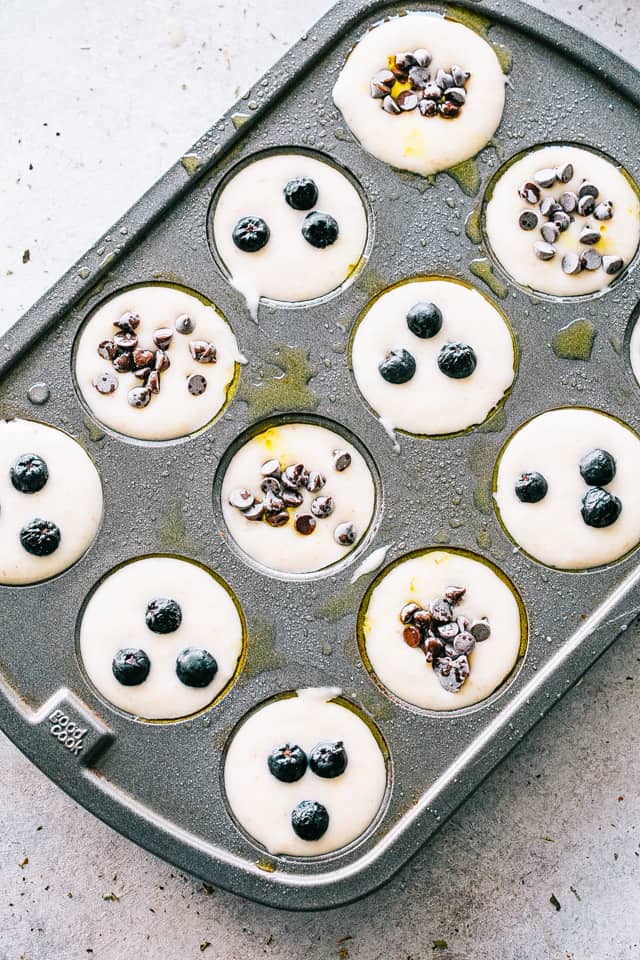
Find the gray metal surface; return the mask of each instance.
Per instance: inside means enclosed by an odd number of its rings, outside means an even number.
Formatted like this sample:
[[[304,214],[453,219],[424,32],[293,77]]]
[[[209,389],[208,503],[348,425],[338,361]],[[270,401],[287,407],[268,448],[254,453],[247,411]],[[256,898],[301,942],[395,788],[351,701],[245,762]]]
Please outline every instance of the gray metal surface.
[[[240,104],[189,152],[201,162],[193,176],[179,163],[81,262],[95,262],[97,249],[120,249],[85,279],[75,267],[3,339],[1,415],[30,416],[61,426],[84,442],[100,470],[105,486],[105,518],[95,546],[79,564],[50,583],[26,588],[0,588],[0,724],[22,750],[69,793],[123,833],[208,880],[269,904],[305,909],[331,906],[361,896],[390,877],[636,614],[640,574],[634,556],[603,571],[577,575],[551,572],[515,553],[487,503],[493,465],[506,436],[528,416],[559,403],[583,403],[611,411],[637,428],[637,389],[618,351],[636,298],[632,276],[605,297],[568,305],[534,300],[512,288],[502,304],[516,332],[520,353],[519,375],[502,417],[485,429],[450,440],[428,441],[402,437],[399,457],[357,393],[345,359],[348,329],[372,295],[398,278],[434,272],[474,281],[469,263],[485,253],[464,236],[464,221],[480,202],[443,174],[433,184],[390,170],[364,153],[350,137],[330,101],[331,85],[347,51],[368,22],[403,7],[394,4],[341,2]],[[276,350],[283,343],[308,351],[309,388],[281,394],[296,409],[339,421],[359,437],[377,464],[385,495],[376,545],[393,541],[391,557],[440,541],[486,553],[511,577],[523,597],[530,621],[529,647],[521,672],[502,697],[456,718],[421,716],[394,704],[376,687],[360,661],[355,630],[357,610],[370,578],[348,587],[348,571],[308,583],[283,583],[252,570],[227,546],[210,500],[216,466],[235,436],[254,421],[262,383],[279,374]],[[220,759],[228,734],[250,707],[280,690],[327,682],[336,683],[374,719],[391,749],[393,776],[390,804],[375,831],[348,853],[304,864],[266,857],[234,828],[220,793]],[[77,613],[88,590],[111,567],[126,558],[157,551],[193,556],[221,572],[242,603],[250,629],[246,667],[230,694],[210,712],[191,721],[167,725],[139,724],[107,709],[89,690],[78,669],[73,640]],[[96,429],[77,400],[69,368],[73,340],[81,321],[98,301],[128,283],[155,278],[179,282],[213,299],[229,318],[248,361],[235,400],[214,428],[185,443],[157,446],[124,443]],[[258,329],[213,262],[206,240],[207,211],[217,184],[233,164],[260,149],[281,144],[321,149],[353,172],[371,201],[375,241],[368,264],[350,288],[323,304],[295,309],[263,308]],[[580,35],[521,4],[490,2],[480,8],[497,22],[490,37],[507,45],[515,62],[505,115],[494,146],[482,152],[477,167],[483,187],[501,161],[524,147],[551,139],[583,140],[612,154],[637,178],[636,133],[640,86],[634,70]],[[591,318],[599,332],[590,363],[557,359],[548,345],[557,329],[578,316]],[[86,731],[80,752],[67,749],[53,732],[58,710]],[[41,408],[29,404],[26,390],[40,379],[51,384],[51,400]],[[599,79],[585,69],[598,63]],[[459,5],[478,14],[478,3]]]

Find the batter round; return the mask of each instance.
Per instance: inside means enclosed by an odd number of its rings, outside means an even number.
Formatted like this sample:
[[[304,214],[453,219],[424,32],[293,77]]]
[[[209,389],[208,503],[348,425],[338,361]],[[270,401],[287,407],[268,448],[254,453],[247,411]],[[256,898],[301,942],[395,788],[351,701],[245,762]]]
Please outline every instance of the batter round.
[[[510,536],[527,553],[549,567],[572,570],[585,569],[616,561],[640,542],[640,501],[637,495],[637,478],[640,474],[640,438],[629,428],[600,411],[581,408],[562,408],[540,414],[517,430],[504,447],[498,462],[495,499],[500,518]],[[617,520],[607,527],[593,527],[583,521],[582,502],[590,487],[580,473],[580,461],[595,448],[607,451],[615,460],[615,477],[602,488],[621,502],[621,511]],[[520,476],[533,472],[542,475],[548,488],[546,494],[536,502],[522,502],[516,493],[516,482]]]
[[[494,51],[488,43],[467,27],[434,13],[410,13],[383,22],[369,30],[350,53],[334,87],[333,98],[352,132],[366,151],[392,166],[427,176],[449,168],[476,155],[493,136],[501,120],[505,97],[505,79]],[[454,64],[470,75],[463,86],[464,104],[456,117],[423,116],[418,107],[389,114],[383,106],[383,99],[371,96],[371,79],[391,64],[390,59],[402,51],[415,52],[425,51],[431,59],[428,65],[431,80],[436,79],[439,69],[448,74]]]
[[[513,588],[495,572],[492,566],[478,558],[449,550],[431,549],[393,564],[376,580],[361,615],[362,639],[371,667],[381,683],[402,700],[424,709],[442,711],[459,709],[483,700],[496,690],[511,672],[519,656],[524,638],[521,609]],[[405,604],[416,603],[423,608],[453,585],[465,588],[466,592],[454,612],[472,621],[486,617],[490,625],[490,637],[476,644],[468,657],[470,672],[459,691],[453,693],[443,688],[431,663],[426,661],[424,651],[417,647],[410,647],[403,638],[404,627],[399,615]]]
[[[87,550],[95,538],[102,518],[103,498],[100,477],[92,461],[77,442],[58,429],[28,420],[0,421],[0,584],[23,584],[34,583],[57,575],[75,563]],[[12,483],[11,470],[22,455],[36,455],[46,466],[47,480],[37,491],[23,492]],[[45,551],[54,546],[59,534],[59,543],[49,554],[38,555],[30,552],[21,543],[21,532],[37,518],[55,526],[41,539],[36,531],[30,546],[38,551],[41,540]],[[40,477],[45,475],[40,467]]]
[[[357,384],[365,399],[382,420],[392,428],[404,430],[414,434],[435,436],[453,433],[483,422],[509,389],[513,381],[516,361],[513,335],[504,317],[488,298],[472,288],[452,280],[427,279],[407,281],[390,288],[370,304],[356,327],[351,350],[351,364]],[[461,341],[472,347],[477,363],[471,375],[458,379],[442,372],[438,364],[438,356],[445,344]],[[415,360],[415,374],[404,383],[389,382],[381,375],[379,364],[390,351],[399,348],[406,349]],[[411,331],[407,318],[413,307],[421,303],[433,304],[441,314],[441,327],[436,334],[421,338]]]
[[[259,299],[263,297],[285,302],[309,301],[329,293],[342,284],[354,271],[361,261],[367,240],[367,216],[359,193],[345,174],[328,162],[301,152],[295,153],[261,155],[239,169],[222,187],[213,210],[213,236],[218,253],[230,276],[231,283],[245,296],[252,315],[256,318]],[[234,228],[241,219],[248,216],[261,218],[269,229],[269,239],[262,248],[251,252],[240,249],[233,240]],[[303,235],[302,228],[306,217],[313,211],[321,211],[334,218],[339,232],[336,239],[324,247],[313,246]],[[309,178],[317,188],[317,198],[312,205],[297,210],[286,202],[284,187],[297,178]]]
[[[214,305],[183,289],[159,283],[131,287],[110,298],[91,313],[81,329],[75,353],[75,376],[82,398],[99,421],[120,434],[142,440],[162,441],[189,435],[210,423],[226,404],[242,358],[230,326]],[[157,377],[158,392],[144,394],[145,405],[132,406],[132,391],[145,391],[152,381],[133,372],[138,358],[149,361],[142,367]],[[138,318],[129,342],[135,342],[135,350],[117,348],[118,337],[124,332],[117,327],[129,313]],[[169,367],[157,369],[163,353]],[[116,369],[125,353],[124,373]],[[117,353],[113,359],[98,352]],[[170,338],[168,343],[158,331]],[[161,352],[158,344],[167,345]]]
[[[174,720],[196,713],[211,704],[235,675],[243,651],[244,629],[237,607],[227,587],[207,570],[193,562],[174,557],[154,556],[131,561],[116,569],[101,582],[91,596],[84,610],[79,630],[79,655],[89,680],[104,698],[118,708],[136,717],[151,720]],[[212,679],[203,686],[187,685],[178,678],[177,659],[187,649],[204,650],[215,659],[217,669]],[[135,685],[126,685],[114,676],[114,659],[121,650],[144,651],[150,666],[147,677]],[[181,621],[177,627],[167,632],[156,632],[147,625],[148,604],[159,598],[172,601],[179,606]]]
[[[376,739],[368,726],[355,712],[332,700],[340,694],[339,688],[312,688],[298,691],[296,695],[272,701],[252,713],[237,729],[228,747],[224,769],[224,787],[231,810],[243,828],[273,855],[314,856],[340,849],[361,835],[375,818],[385,794],[387,777],[385,760]],[[297,745],[308,757],[318,743],[342,741],[348,760],[345,771],[331,780],[319,776],[309,767],[297,782],[281,782],[271,773],[267,762],[272,750],[284,744]],[[292,810],[305,799],[322,803],[328,814],[328,829],[318,840],[304,840],[294,832],[291,822]]]
[[[532,150],[506,167],[496,181],[485,211],[485,230],[490,247],[505,271],[518,283],[535,291],[563,297],[581,296],[608,287],[634,257],[640,238],[640,200],[629,180],[614,163],[597,153],[572,146],[552,145]],[[553,228],[554,218],[543,213],[541,205],[554,200],[560,207],[564,204],[570,212],[568,227],[557,233]],[[555,178],[550,186],[541,186],[535,176],[565,168],[565,179]],[[573,209],[582,192],[593,187],[598,191],[593,204]],[[524,214],[537,219],[537,224],[530,229],[521,229],[519,217]],[[523,184],[533,183],[537,188],[528,200],[521,195]],[[543,229],[550,232],[545,240]],[[561,221],[566,217],[562,209]],[[581,210],[592,210],[582,215]]]
[[[373,517],[375,506],[375,485],[363,455],[339,434],[315,424],[295,422],[269,428],[246,442],[231,459],[223,479],[221,496],[224,519],[231,536],[244,553],[269,569],[287,573],[305,573],[320,570],[344,558],[365,536]],[[307,473],[320,473],[325,483],[315,489],[311,479],[294,489],[294,499],[300,498],[299,504],[274,510],[282,515],[283,525],[273,526],[262,512],[257,520],[235,504],[237,491],[247,491],[254,509],[268,506],[274,501],[261,485],[266,479],[262,467],[271,462],[279,478],[274,496],[279,500],[288,492],[282,474],[289,465],[303,465]]]

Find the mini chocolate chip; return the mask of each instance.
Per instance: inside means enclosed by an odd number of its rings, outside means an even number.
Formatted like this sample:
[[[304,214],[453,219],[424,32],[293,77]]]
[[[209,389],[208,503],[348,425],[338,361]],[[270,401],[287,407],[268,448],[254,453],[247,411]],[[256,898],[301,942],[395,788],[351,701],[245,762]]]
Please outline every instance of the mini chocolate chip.
[[[423,67],[428,67],[431,63],[432,57],[429,51],[424,48],[419,48],[413,51],[413,56],[418,66]]]
[[[170,366],[170,358],[167,352],[160,350],[156,350],[154,358],[154,366],[156,371],[161,372],[167,370]]]
[[[488,639],[491,634],[490,626],[486,618],[482,618],[472,622],[469,628],[469,632],[477,642],[482,642]]]
[[[613,206],[611,201],[605,201],[596,205],[592,215],[599,221],[605,221],[611,219],[613,216]]]
[[[282,494],[282,486],[278,478],[271,476],[267,476],[261,481],[260,488],[263,493],[273,493],[279,496]]]
[[[434,117],[437,113],[437,106],[436,101],[422,98],[418,105],[419,112],[424,117]]]
[[[132,351],[138,344],[138,338],[134,333],[127,331],[121,331],[114,335],[113,340],[118,348],[125,351]]]
[[[274,477],[279,479],[281,475],[281,469],[279,461],[274,458],[263,463],[260,469],[261,475],[265,477]]]
[[[623,259],[616,255],[607,255],[602,257],[602,268],[607,275],[613,275],[618,273],[623,268]]]
[[[537,213],[533,210],[528,209],[522,211],[519,216],[518,222],[521,229],[528,231],[534,230],[538,225],[539,222]]]
[[[410,68],[416,64],[416,60],[412,52],[402,52],[395,54],[394,61],[396,69],[404,73],[408,72]]]
[[[305,487],[308,480],[309,473],[303,463],[298,463],[286,467],[282,474],[282,481],[284,485],[290,489],[297,489]]]
[[[266,519],[269,524],[274,527],[280,527],[286,525],[289,521],[289,513],[285,510],[275,513],[267,514]]]
[[[403,624],[407,624],[411,622],[414,614],[421,609],[419,605],[414,602],[410,602],[402,607],[400,614],[400,619]]]
[[[98,354],[101,358],[110,360],[112,361],[118,354],[120,349],[112,339],[108,339],[100,342],[97,349]]]
[[[446,100],[443,102],[438,104],[438,111],[440,115],[447,119],[452,119],[458,116],[460,112],[460,107],[452,101]]]
[[[476,642],[472,634],[465,632],[460,632],[453,641],[453,648],[455,653],[467,655],[473,650]]]
[[[283,500],[273,491],[267,489],[264,499],[264,505],[267,515],[279,513],[283,510],[284,504]]]
[[[122,373],[128,372],[132,369],[133,363],[131,353],[127,351],[122,351],[116,355],[112,362],[113,367],[119,372]]]
[[[128,311],[121,315],[121,317],[113,323],[120,331],[134,332],[138,327],[141,321],[139,314]]]
[[[430,663],[439,658],[444,653],[444,647],[441,641],[436,637],[429,637],[426,641],[424,647],[426,660]]]
[[[441,86],[435,82],[431,82],[425,86],[423,92],[423,98],[429,101],[439,101],[443,94],[443,90]]]
[[[431,77],[430,71],[427,68],[416,65],[410,69],[408,74],[409,80],[415,89],[422,90],[429,84]],[[400,97],[397,98],[400,102]],[[405,105],[404,109],[407,109]]]
[[[580,187],[578,193],[579,198],[582,198],[586,196],[590,196],[596,199],[599,195],[599,190],[597,186],[591,182],[585,180]]]
[[[470,73],[459,66],[453,65],[450,70],[454,83],[456,87],[464,87],[470,77]]]
[[[133,363],[136,368],[150,367],[154,361],[154,352],[140,348],[135,348],[132,353]]]
[[[118,380],[116,376],[108,370],[94,377],[93,384],[96,390],[100,393],[106,395],[114,393],[118,386]]]
[[[564,210],[560,210],[553,213],[552,221],[560,232],[565,232],[569,227],[573,219]]]
[[[387,113],[392,114],[397,114],[401,113],[401,109],[393,98],[389,95],[386,95],[382,101],[382,107]]]
[[[132,371],[135,377],[145,382],[147,379],[151,371],[149,367],[144,367],[138,368]]]
[[[562,257],[562,268],[563,272],[569,275],[576,274],[580,272],[582,268],[579,255],[573,252],[569,252]]]
[[[314,499],[311,504],[311,512],[317,517],[324,518],[330,516],[333,512],[335,508],[335,502],[332,496],[321,496]]]
[[[264,510],[264,506],[262,502],[257,499],[252,506],[242,512],[245,518],[251,521],[259,521],[263,519],[265,511]]]
[[[559,203],[552,197],[546,197],[541,201],[540,210],[543,216],[550,218],[556,213],[558,213],[562,209]]]
[[[537,257],[542,260],[547,261],[552,259],[556,253],[556,248],[550,243],[542,241],[537,241],[534,245],[534,250]]]
[[[599,231],[588,225],[586,225],[579,234],[579,239],[582,244],[589,245],[593,245],[599,242],[601,238],[601,235]]]
[[[578,203],[578,213],[582,216],[589,216],[594,212],[596,204],[593,195],[587,194],[580,197]]]
[[[315,518],[308,514],[303,514],[295,517],[295,528],[297,532],[305,536],[312,534],[316,528],[317,522]]]
[[[466,593],[466,588],[457,586],[448,586],[445,590],[444,595],[446,600],[453,605],[457,605],[462,600]]]
[[[142,386],[143,387],[136,387],[130,390],[127,396],[128,404],[135,408],[144,408],[149,404],[151,397],[151,393],[146,387]]]
[[[540,189],[537,184],[532,181],[526,181],[521,187],[519,191],[520,196],[529,203],[533,205],[538,203],[540,199]]]
[[[449,88],[445,92],[446,99],[451,101],[457,105],[462,106],[466,103],[467,95],[465,90],[461,87],[454,86]]]
[[[195,328],[195,322],[191,316],[187,314],[182,314],[175,320],[175,330],[182,335],[187,335],[192,333]]]
[[[214,344],[203,341],[190,341],[189,348],[192,358],[198,362],[203,363],[215,363],[217,359],[217,352]]]
[[[574,167],[570,162],[566,162],[556,169],[555,174],[556,179],[561,183],[566,184],[574,177]]]
[[[389,95],[391,87],[395,79],[389,70],[391,78],[391,84],[381,82],[375,75],[370,81],[370,96],[374,99],[382,99],[388,95]]]
[[[206,378],[200,374],[192,374],[187,381],[187,388],[190,394],[194,396],[200,396],[205,392],[207,385]]]
[[[453,617],[451,606],[445,599],[435,599],[430,605],[430,611],[433,619],[440,623],[451,621]]]
[[[537,185],[542,188],[548,188],[552,187],[556,179],[556,173],[554,169],[550,168],[545,168],[535,172],[533,178]]]
[[[318,492],[319,490],[323,489],[326,484],[326,479],[325,475],[318,471],[312,471],[309,472],[309,476],[306,485],[308,491],[312,493]]]
[[[168,327],[162,327],[155,330],[153,334],[153,338],[154,342],[159,349],[167,350],[173,337],[173,329]]]
[[[425,609],[418,609],[413,616],[413,622],[426,632],[432,625],[433,619],[431,612]]]
[[[453,621],[438,625],[437,632],[441,638],[450,640],[457,636],[459,630],[457,622]]]
[[[568,214],[575,212],[578,207],[578,196],[573,192],[567,191],[559,196],[559,203],[562,208],[562,210]]]
[[[436,83],[445,91],[449,88],[454,86],[454,82],[452,74],[448,73],[442,69],[438,69],[435,79]]]
[[[408,625],[404,627],[403,634],[403,641],[410,647],[415,648],[419,647],[422,641],[422,635],[420,630],[416,627],[412,625]]]
[[[469,618],[463,615],[457,617],[457,621],[459,628],[460,632],[467,632],[471,622]]]
[[[284,489],[282,493],[282,498],[283,504],[287,507],[295,507],[301,505],[303,502],[303,495],[296,490]]]
[[[592,271],[599,269],[602,265],[602,258],[599,252],[593,248],[589,248],[582,253],[580,258],[582,267],[587,270]]]
[[[228,501],[231,506],[243,511],[248,509],[253,506],[255,499],[252,493],[247,488],[235,488],[230,493],[228,497]]]
[[[549,244],[553,244],[557,241],[560,232],[557,226],[551,222],[547,222],[542,227],[540,231],[544,241]]]
[[[340,523],[335,529],[334,534],[334,538],[339,545],[346,546],[351,545],[355,542],[357,534],[355,526],[351,521]]]
[[[415,92],[408,90],[404,90],[396,97],[396,102],[402,111],[408,112],[414,109],[418,106],[418,96]]]

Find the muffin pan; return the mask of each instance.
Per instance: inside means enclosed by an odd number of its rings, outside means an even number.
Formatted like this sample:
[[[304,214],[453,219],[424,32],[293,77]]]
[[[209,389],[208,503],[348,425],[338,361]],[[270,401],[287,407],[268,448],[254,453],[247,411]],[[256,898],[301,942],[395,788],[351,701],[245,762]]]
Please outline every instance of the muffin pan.
[[[586,572],[563,572],[537,563],[512,544],[492,505],[494,469],[504,444],[524,422],[553,407],[580,405],[605,411],[637,430],[639,387],[629,368],[628,325],[636,304],[633,264],[606,294],[570,302],[534,297],[510,283],[482,244],[483,194],[496,171],[518,153],[551,140],[592,146],[615,158],[638,181],[637,132],[640,82],[631,67],[577,32],[516,1],[461,2],[444,10],[497,45],[501,64],[512,63],[504,117],[494,139],[479,157],[431,180],[392,169],[361,149],[331,101],[331,89],[351,47],[369,26],[406,5],[342,0],[110,230],[0,341],[0,416],[33,419],[62,429],[87,448],[103,483],[104,515],[95,543],[66,573],[37,585],[0,587],[0,726],[67,793],[124,834],[207,881],[274,906],[314,910],[353,900],[383,883],[401,866],[633,619],[640,607],[638,550],[615,563]],[[246,638],[246,655],[224,697],[184,720],[148,723],[109,706],[86,679],[76,644],[83,608],[92,589],[123,562],[151,555],[183,557],[214,571],[237,600]],[[527,612],[527,645],[515,668],[495,694],[462,710],[423,712],[391,696],[371,675],[359,651],[358,611],[383,561],[389,565],[416,550],[438,547],[469,551],[491,562],[512,582]],[[379,813],[361,837],[338,851],[304,858],[271,855],[237,825],[225,795],[223,769],[231,738],[251,712],[284,693],[311,687],[336,687],[384,745],[387,783]],[[514,330],[519,366],[510,394],[484,424],[456,436],[428,439],[398,432],[393,441],[361,396],[349,366],[349,342],[355,323],[375,297],[401,280],[435,276],[463,280],[494,299]],[[214,423],[190,436],[160,442],[124,438],[98,423],[81,400],[73,374],[73,347],[82,324],[98,306],[130,286],[153,281],[177,285],[212,302],[231,326],[244,360],[233,395]],[[263,302],[256,325],[241,294],[230,285],[210,247],[211,209],[220,185],[238,165],[265,151],[314,153],[348,171],[364,197],[369,222],[365,255],[336,293],[298,305]],[[260,426],[308,419],[357,439],[376,481],[376,514],[357,557],[300,580],[250,564],[230,543],[219,500],[219,471],[244,434],[253,436]],[[439,5],[417,2],[409,9],[444,11]]]

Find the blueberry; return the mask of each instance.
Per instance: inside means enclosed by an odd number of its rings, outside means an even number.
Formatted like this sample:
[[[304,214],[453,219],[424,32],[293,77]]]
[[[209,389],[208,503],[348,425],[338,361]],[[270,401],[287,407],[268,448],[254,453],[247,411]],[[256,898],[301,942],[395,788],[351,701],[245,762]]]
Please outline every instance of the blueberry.
[[[320,802],[306,800],[300,802],[293,810],[291,816],[291,823],[294,831],[302,840],[313,841],[320,839],[327,830],[329,823],[329,816],[327,810]]]
[[[336,742],[323,742],[316,745],[310,755],[309,760],[309,766],[313,773],[325,779],[332,779],[341,775],[346,769],[348,760],[346,751],[341,740]]]
[[[621,500],[600,487],[589,487],[582,500],[581,514],[584,522],[589,526],[597,528],[604,528],[613,524],[618,518],[622,509]]]
[[[443,320],[442,314],[439,308],[434,304],[430,302],[418,302],[408,312],[406,318],[408,326],[412,333],[422,339],[430,338],[436,335],[441,329]]]
[[[299,746],[287,743],[274,748],[267,759],[269,770],[273,776],[281,782],[290,783],[298,781],[304,774],[307,768],[307,756]]]
[[[116,680],[124,686],[137,686],[145,681],[150,671],[150,661],[145,651],[141,649],[129,648],[123,648],[118,651],[112,660],[112,671]]]
[[[160,634],[166,634],[176,631],[180,626],[182,619],[182,614],[180,606],[175,600],[159,597],[151,600],[148,604],[145,616],[145,623],[152,632]]]
[[[591,486],[605,486],[612,481],[616,473],[616,462],[612,455],[606,450],[599,448],[595,448],[586,454],[580,462],[579,467],[581,475],[587,484]]]
[[[11,468],[10,473],[11,481],[15,489],[22,493],[28,494],[37,492],[45,486],[49,476],[47,465],[43,459],[36,454],[30,453],[20,456]]]
[[[305,216],[302,224],[301,231],[304,238],[313,246],[319,248],[324,248],[334,243],[338,239],[339,229],[336,220],[329,214],[318,211],[312,211]]]
[[[521,474],[516,481],[515,488],[516,495],[521,502],[526,503],[536,503],[542,500],[546,496],[548,489],[547,481],[543,475],[534,471],[528,471]]]
[[[304,211],[311,210],[316,204],[318,197],[318,189],[316,184],[311,178],[302,176],[293,179],[287,182],[284,188],[284,194],[287,204],[294,209],[300,211]]]
[[[381,375],[387,382],[394,384],[403,384],[407,382],[414,376],[416,369],[416,363],[414,357],[405,348],[394,348],[387,353],[384,359],[378,364],[378,368]]]
[[[20,541],[24,549],[32,555],[41,557],[50,555],[58,549],[61,541],[61,533],[57,525],[51,521],[44,520],[39,518],[35,518],[20,529]]]
[[[471,346],[461,342],[450,342],[443,345],[438,353],[437,362],[440,371],[445,375],[454,379],[463,379],[472,375],[477,365],[477,357]]]
[[[256,252],[263,248],[269,240],[270,236],[270,231],[268,226],[263,219],[255,216],[245,216],[238,221],[233,228],[232,237],[233,241],[238,248],[244,252]]]
[[[218,665],[214,657],[207,650],[196,648],[186,648],[178,656],[176,662],[176,672],[179,680],[186,686],[202,688],[208,686],[215,676],[218,670]]]

